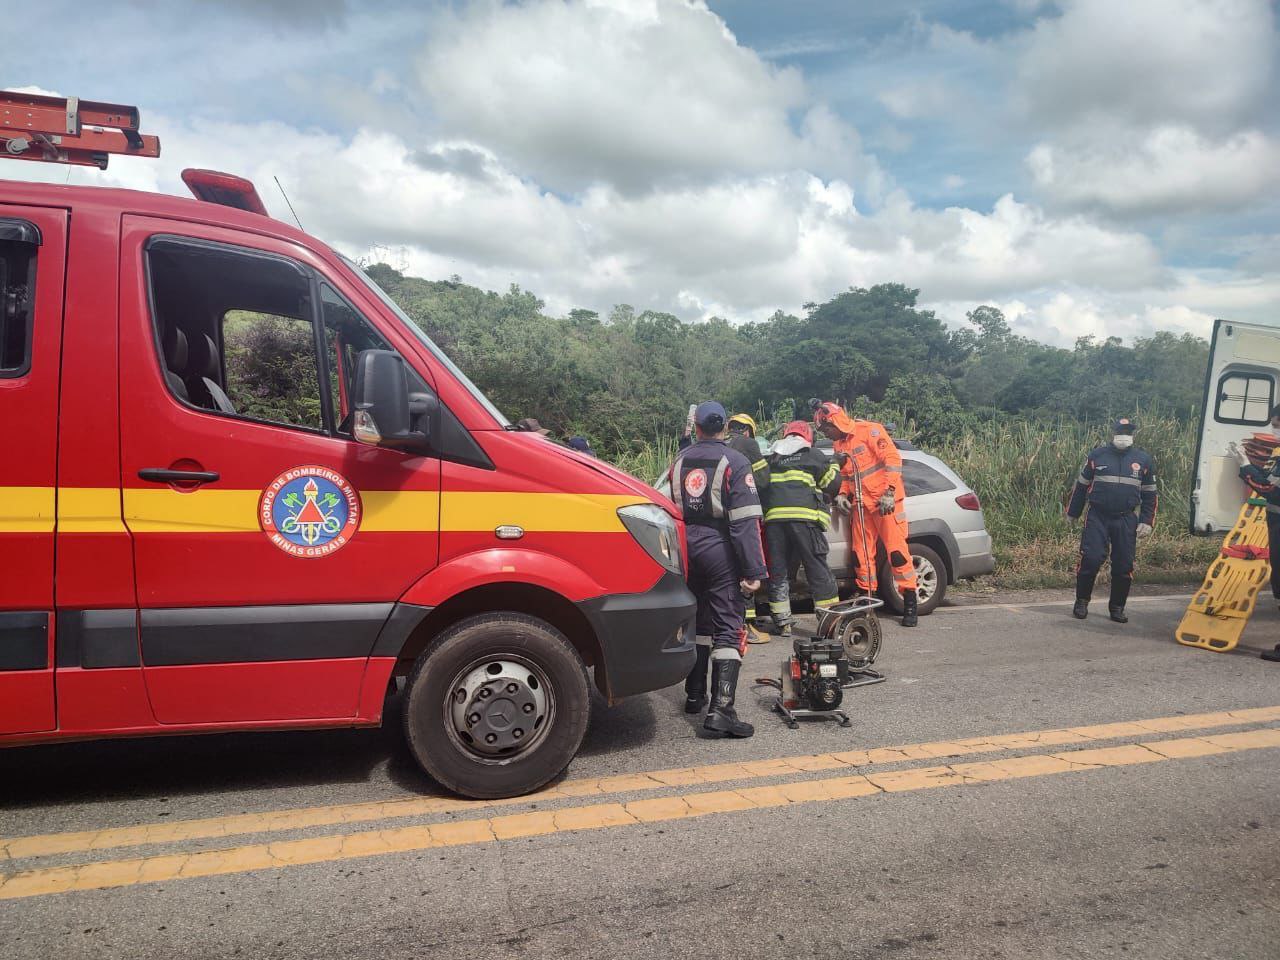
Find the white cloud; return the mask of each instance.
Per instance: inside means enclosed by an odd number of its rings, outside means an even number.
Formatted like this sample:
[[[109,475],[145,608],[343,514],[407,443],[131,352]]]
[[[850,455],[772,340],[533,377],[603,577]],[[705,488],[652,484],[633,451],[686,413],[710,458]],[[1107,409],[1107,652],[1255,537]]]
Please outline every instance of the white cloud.
[[[797,69],[778,69],[741,45],[701,2],[536,1],[476,6],[436,33],[412,76],[378,67],[349,98],[363,122],[347,132],[327,132],[279,122],[226,122],[218,109],[184,118],[157,116],[141,102],[148,132],[160,133],[165,148],[160,162],[114,158],[108,173],[12,163],[6,174],[184,192],[177,173],[183,166],[221,167],[253,178],[275,215],[290,219],[271,178],[279,175],[307,229],[353,255],[381,246],[405,251],[409,272],[433,278],[452,275],[493,290],[515,282],[543,296],[554,313],[581,305],[605,312],[618,301],[693,317],[756,319],[855,287],[893,281],[916,287],[953,322],[978,303],[1002,305],[1018,331],[1068,345],[1080,334],[1132,336],[1162,327],[1206,333],[1208,316],[1271,317],[1280,303],[1280,272],[1268,252],[1272,226],[1262,222],[1234,270],[1169,269],[1149,236],[1122,225],[1125,216],[1237,206],[1268,191],[1267,172],[1280,169],[1265,123],[1248,124],[1258,98],[1255,60],[1243,56],[1245,78],[1213,79],[1217,92],[1205,97],[1232,121],[1215,127],[1208,106],[1167,106],[1181,79],[1158,78],[1152,90],[1115,89],[1115,110],[1091,76],[1076,78],[1052,57],[1023,75],[1038,123],[1028,164],[1040,200],[1006,194],[981,208],[922,209],[865,154],[856,130],[815,95]],[[984,83],[1048,41],[1079,45],[1081,25],[1099,17],[1098,5],[1078,0],[1001,43],[917,21],[912,26],[935,66],[913,86],[886,79],[882,95],[901,115],[932,118],[947,110],[979,118]],[[949,159],[931,166],[927,182],[951,191],[988,189],[978,166],[951,166]],[[881,131],[878,144],[928,150],[931,134],[905,121]],[[1106,39],[1088,62],[1118,83],[1124,80],[1123,48]],[[995,157],[998,144],[1019,142],[989,114],[968,132]],[[1160,52],[1133,51],[1148,66],[1187,48],[1180,23],[1167,27],[1181,40],[1151,39]],[[296,72],[318,86],[344,83],[308,68]],[[412,107],[431,121],[406,125]],[[1196,82],[1207,73],[1196,61],[1187,72]],[[1197,54],[1223,67],[1217,50]]]
[[[1042,132],[1025,159],[1036,185],[1051,202],[1096,209],[1121,217],[1235,209],[1267,194],[1280,179],[1280,146],[1261,126],[1274,103],[1275,17],[1269,0],[1129,0],[1119,4],[1104,0],[1063,0],[1061,16],[1045,16],[1022,38],[1014,98],[1022,104],[1025,120]]]
[[[438,33],[420,59],[419,76],[445,128],[460,137],[485,143],[506,160],[553,189],[573,193],[598,183],[611,183],[634,193],[671,178],[703,179],[729,173],[740,175],[803,168],[848,175],[871,162],[860,155],[856,133],[822,105],[813,103],[799,70],[774,66],[738,43],[721,19],[693,0],[637,0],[630,2],[540,0],[517,6],[482,4],[459,16],[455,27]]]
[[[1037,186],[1055,201],[1075,206],[1097,206],[1119,213],[1160,213],[1223,209],[1242,206],[1280,184],[1280,145],[1258,130],[1243,131],[1216,142],[1208,140],[1188,127],[1157,127],[1135,143],[1121,137],[1076,145],[1039,144],[1028,154],[1027,163]]]
[[[1124,120],[1135,125],[1182,122],[1221,132],[1251,121],[1267,99],[1274,55],[1274,16],[1268,0],[1063,0],[1061,16],[1042,16],[1032,31],[1018,66],[1019,83],[1028,112],[1047,125],[1090,123],[1101,117]]]
[[[893,114],[899,118],[912,119],[936,115],[946,109],[952,101],[952,91],[948,89],[941,78],[935,77],[912,81],[881,91],[876,98]]]

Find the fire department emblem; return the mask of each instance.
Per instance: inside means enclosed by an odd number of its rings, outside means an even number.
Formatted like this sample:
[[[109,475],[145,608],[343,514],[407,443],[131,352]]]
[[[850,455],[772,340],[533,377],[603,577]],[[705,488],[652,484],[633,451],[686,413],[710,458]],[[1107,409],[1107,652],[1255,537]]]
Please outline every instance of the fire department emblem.
[[[263,531],[275,546],[294,557],[317,558],[330,555],[349,542],[358,528],[361,516],[361,506],[358,494],[341,474],[322,466],[300,466],[281,473],[264,491],[259,502],[259,519]]]
[[[700,468],[695,468],[686,475],[684,481],[684,488],[688,495],[693,498],[700,498],[705,492],[708,484],[706,471]]]

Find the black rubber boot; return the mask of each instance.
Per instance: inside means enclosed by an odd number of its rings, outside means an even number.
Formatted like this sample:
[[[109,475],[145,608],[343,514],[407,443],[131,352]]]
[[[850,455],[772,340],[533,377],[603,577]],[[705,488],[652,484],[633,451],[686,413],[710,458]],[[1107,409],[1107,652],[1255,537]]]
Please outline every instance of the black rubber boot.
[[[1280,644],[1277,644],[1273,651],[1265,651],[1260,654],[1261,659],[1272,662],[1280,662]]]
[[[709,658],[711,647],[699,643],[696,647],[697,659],[693,668],[687,677],[685,683],[686,701],[684,709],[686,714],[699,714],[708,704],[707,689],[707,679]]]
[[[734,659],[713,659],[711,663],[711,704],[703,725],[705,730],[723,736],[735,738],[749,738],[755,733],[753,726],[738,719],[734,706],[741,661]]]
[[[1097,575],[1096,570],[1093,574],[1077,573],[1076,596],[1076,604],[1072,614],[1081,620],[1087,616],[1087,606],[1091,598]],[[1080,607],[1083,602],[1084,608]]]
[[[1123,578],[1114,578],[1112,581],[1109,602],[1109,614],[1112,621],[1119,623],[1127,623],[1128,619],[1125,613],[1125,606],[1130,590],[1131,578],[1125,577]]]
[[[907,589],[902,592],[903,606],[903,615],[901,621],[901,625],[905,627],[914,627],[918,625],[918,592],[914,589]]]

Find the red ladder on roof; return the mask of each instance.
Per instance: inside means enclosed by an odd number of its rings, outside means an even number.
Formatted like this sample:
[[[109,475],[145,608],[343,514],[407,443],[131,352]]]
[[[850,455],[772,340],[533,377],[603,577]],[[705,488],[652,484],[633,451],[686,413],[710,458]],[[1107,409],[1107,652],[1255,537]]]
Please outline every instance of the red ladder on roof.
[[[159,137],[139,133],[139,111],[132,106],[4,91],[0,91],[0,157],[106,168],[111,154],[153,158],[160,156]]]

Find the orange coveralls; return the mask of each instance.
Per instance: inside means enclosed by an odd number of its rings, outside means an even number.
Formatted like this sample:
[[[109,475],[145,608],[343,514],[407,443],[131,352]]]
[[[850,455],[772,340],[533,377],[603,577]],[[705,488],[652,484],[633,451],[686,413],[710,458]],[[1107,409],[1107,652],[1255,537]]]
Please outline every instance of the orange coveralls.
[[[849,458],[841,468],[843,478],[841,490],[854,506],[850,524],[851,549],[857,561],[857,585],[860,590],[876,591],[878,579],[876,565],[877,545],[882,542],[899,592],[917,588],[917,579],[907,543],[908,527],[904,509],[905,496],[900,453],[884,426],[877,422],[851,418],[842,412],[831,416],[832,422],[846,435],[832,444],[835,452],[848,454]],[[878,500],[891,485],[895,490],[895,505],[893,513],[881,516]],[[862,525],[860,529],[855,488],[855,474],[862,482]]]

